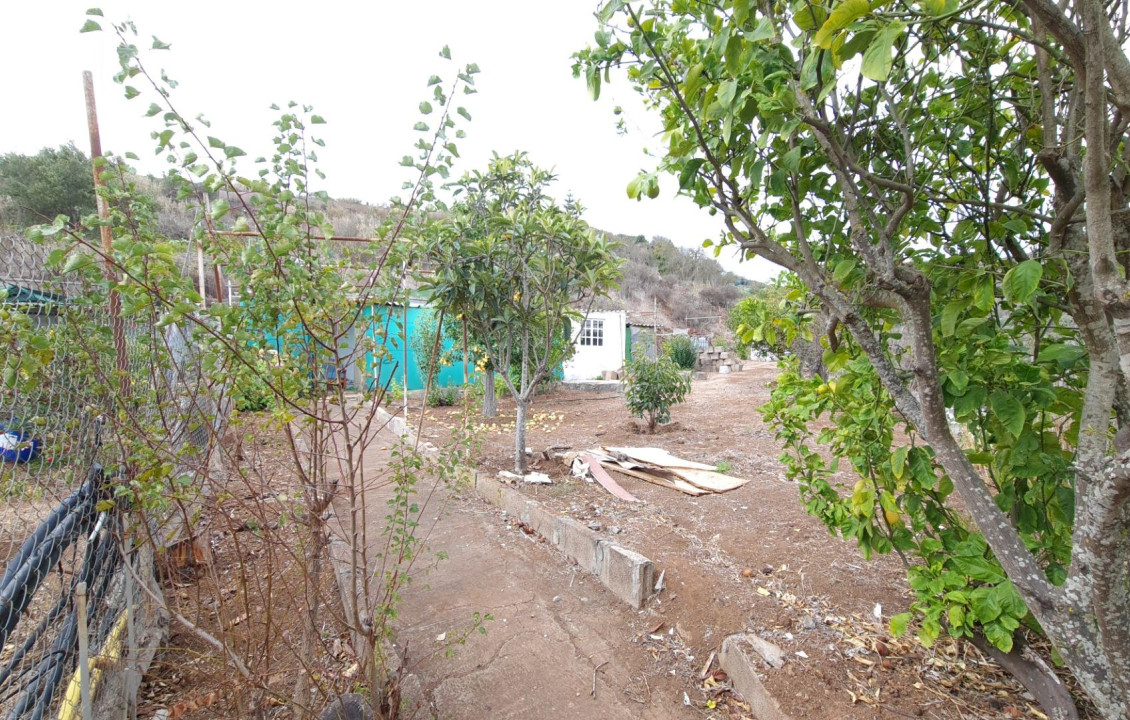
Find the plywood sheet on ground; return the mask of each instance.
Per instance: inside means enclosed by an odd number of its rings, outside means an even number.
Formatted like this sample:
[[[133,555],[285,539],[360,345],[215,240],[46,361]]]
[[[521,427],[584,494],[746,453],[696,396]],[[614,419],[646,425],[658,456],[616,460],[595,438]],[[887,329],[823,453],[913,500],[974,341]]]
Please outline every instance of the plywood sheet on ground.
[[[612,470],[662,487],[676,490],[692,496],[702,496],[710,493],[710,491],[697,487],[675,476],[655,468],[649,472],[643,470],[640,466],[626,467],[618,463],[611,463],[607,466]]]
[[[643,448],[622,447],[618,448],[609,448],[610,452],[623,454],[636,461],[670,469],[681,468],[708,471],[716,471],[716,466],[696,462],[679,458],[660,448]]]
[[[696,486],[715,492],[724,492],[738,488],[749,482],[749,480],[734,477],[712,471],[681,468],[670,468],[671,472],[686,481]]]

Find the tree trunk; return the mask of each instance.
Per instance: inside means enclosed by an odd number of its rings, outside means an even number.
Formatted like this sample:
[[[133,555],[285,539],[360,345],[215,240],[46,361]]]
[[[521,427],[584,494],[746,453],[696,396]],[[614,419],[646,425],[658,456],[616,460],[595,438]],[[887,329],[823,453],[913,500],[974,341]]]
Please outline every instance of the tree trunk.
[[[520,475],[525,475],[527,467],[526,455],[525,451],[526,447],[526,427],[527,415],[529,403],[528,399],[519,398],[516,403],[517,411],[515,430],[515,472]]]
[[[494,372],[491,370],[486,370],[483,375],[484,393],[482,409],[482,417],[487,418],[492,418],[497,416],[497,401]]]
[[[972,639],[973,644],[1003,667],[1030,692],[1051,720],[1077,720],[1078,712],[1070,693],[1065,685],[1043,659],[1018,640],[1011,652],[1005,653],[994,646],[984,636],[976,635]]]

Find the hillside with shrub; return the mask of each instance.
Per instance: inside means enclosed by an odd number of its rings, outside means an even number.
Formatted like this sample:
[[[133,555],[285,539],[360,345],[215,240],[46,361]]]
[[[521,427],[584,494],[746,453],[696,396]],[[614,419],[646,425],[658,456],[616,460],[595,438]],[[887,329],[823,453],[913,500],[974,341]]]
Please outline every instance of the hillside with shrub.
[[[658,314],[658,325],[662,328],[690,328],[696,332],[728,339],[733,335],[727,330],[726,321],[730,310],[744,297],[762,287],[762,283],[746,279],[724,269],[711,253],[701,248],[683,248],[661,235],[648,240],[643,236],[609,235],[618,245],[615,252],[625,260],[620,291],[602,302],[600,309],[627,310],[629,322],[652,323],[653,308]]]
[[[732,335],[725,323],[730,310],[743,298],[763,285],[727,271],[705,249],[680,247],[667,237],[616,234],[596,229],[617,244],[614,252],[624,260],[622,282],[618,291],[598,301],[597,310],[627,310],[629,321],[649,325],[654,322],[662,329],[687,328],[728,343]],[[83,204],[65,194],[70,187],[87,185],[88,161],[81,151],[69,146],[58,150],[46,149],[36,156],[7,155],[0,166],[0,207],[6,209],[0,217],[0,222],[12,229],[55,214],[92,211],[92,200],[76,212],[73,207]],[[138,188],[155,202],[160,231],[170,237],[189,237],[199,210],[189,201],[177,197],[177,185],[168,179],[143,176],[134,178]],[[310,198],[318,207],[310,209],[324,213],[338,236],[359,237],[374,235],[389,213],[387,207],[350,198],[317,200]],[[19,192],[27,184],[22,182],[25,164],[39,166],[50,164],[52,173],[36,173],[58,188],[47,193],[41,187],[34,195],[50,199],[59,196],[62,201],[30,208]],[[239,214],[239,203],[228,197],[233,214]]]
[[[725,270],[709,251],[699,248],[681,248],[668,238],[657,236],[649,240],[642,235],[635,236],[611,233],[595,229],[616,243],[615,254],[624,259],[622,283],[618,291],[597,301],[597,310],[627,310],[629,321],[650,325],[657,311],[659,328],[687,328],[728,341],[733,336],[725,324],[729,312],[740,300],[764,285]],[[317,209],[324,212],[339,236],[365,237],[373,234],[389,213],[386,207],[349,198],[327,200]],[[192,212],[161,179],[143,179],[157,201],[163,230],[174,236],[187,234],[193,223]]]

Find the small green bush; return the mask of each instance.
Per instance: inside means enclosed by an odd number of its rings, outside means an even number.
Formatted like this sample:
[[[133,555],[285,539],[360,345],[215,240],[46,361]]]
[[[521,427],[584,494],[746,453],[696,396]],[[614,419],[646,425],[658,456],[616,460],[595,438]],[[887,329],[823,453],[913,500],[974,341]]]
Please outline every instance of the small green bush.
[[[698,350],[690,335],[674,335],[664,345],[664,354],[669,358],[680,368],[687,370],[692,370],[697,366]]]
[[[384,399],[385,404],[390,406],[402,404],[404,400],[404,392],[402,386],[394,377],[387,387]]]
[[[657,424],[669,422],[671,407],[684,401],[691,388],[691,380],[674,361],[667,357],[651,360],[645,357],[638,357],[629,366],[625,381],[625,395],[629,411],[635,417],[646,418],[648,422],[648,431],[654,433]]]
[[[265,410],[273,405],[274,393],[264,378],[270,375],[270,367],[266,360],[261,358],[255,361],[253,371],[243,368],[233,374],[233,386],[232,395],[234,406],[238,412],[259,412]]]
[[[433,387],[429,392],[426,399],[426,405],[429,407],[445,407],[456,406],[460,404],[462,399],[462,392],[461,388],[448,386],[449,387]]]

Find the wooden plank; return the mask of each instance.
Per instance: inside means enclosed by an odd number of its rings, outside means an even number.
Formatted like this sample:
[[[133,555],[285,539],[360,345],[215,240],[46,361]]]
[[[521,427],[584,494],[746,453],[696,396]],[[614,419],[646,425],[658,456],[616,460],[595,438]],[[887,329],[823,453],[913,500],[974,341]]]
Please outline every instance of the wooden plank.
[[[626,447],[622,448],[608,448],[615,453],[621,453],[637,461],[671,469],[682,468],[709,471],[715,471],[717,466],[700,463],[679,458],[660,448],[637,448]]]
[[[649,473],[639,469],[628,468],[618,464],[608,466],[611,470],[663,487],[679,491],[692,496],[700,496],[711,493],[710,491],[697,487],[677,477]]]
[[[671,472],[686,481],[696,486],[715,492],[723,492],[739,488],[750,481],[711,471],[696,470],[684,468],[670,468]]]
[[[580,453],[579,457],[589,465],[589,470],[598,483],[612,494],[618,498],[630,502],[638,502],[637,498],[627,491],[614,480],[603,468],[599,460],[589,453]]]

